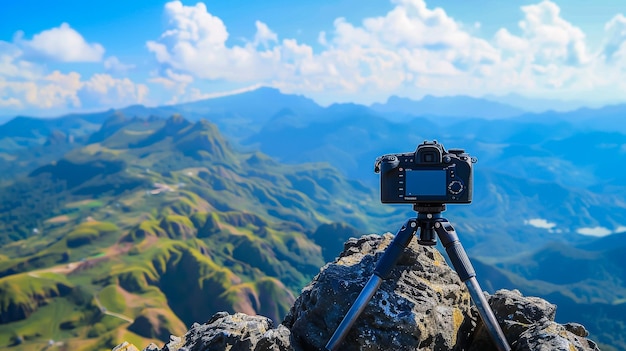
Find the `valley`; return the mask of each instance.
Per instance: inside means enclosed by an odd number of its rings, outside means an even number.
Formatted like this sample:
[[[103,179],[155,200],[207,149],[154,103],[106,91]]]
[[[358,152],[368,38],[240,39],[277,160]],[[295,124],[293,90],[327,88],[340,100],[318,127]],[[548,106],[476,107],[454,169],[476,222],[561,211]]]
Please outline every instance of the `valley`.
[[[619,131],[607,131],[604,122],[591,123],[586,110],[581,116],[550,113],[551,119],[537,115],[512,116],[517,110],[495,105],[476,106],[476,111],[500,108],[486,119],[443,115],[431,107],[427,116],[410,115],[410,109],[342,104],[322,107],[303,97],[264,88],[247,93],[174,106],[148,108],[140,106],[94,114],[64,116],[50,121],[23,117],[0,126],[0,219],[0,346],[16,350],[39,350],[51,341],[70,349],[108,350],[124,339],[139,345],[168,340],[170,334],[180,335],[194,322],[202,322],[218,311],[260,313],[279,323],[301,289],[326,262],[333,260],[347,238],[370,233],[395,232],[407,217],[414,215],[408,206],[380,205],[377,176],[373,171],[374,159],[382,154],[413,151],[421,141],[437,139],[448,148],[463,148],[480,160],[475,166],[474,202],[470,205],[450,205],[444,215],[452,222],[475,265],[483,288],[491,292],[501,288],[521,290],[525,295],[541,296],[558,305],[557,321],[584,323],[605,349],[624,347],[623,312],[626,300],[626,275],[621,263],[626,247],[621,229],[626,223],[622,168],[626,136]],[[601,237],[582,233],[608,233]],[[449,108],[445,113],[461,113]]]

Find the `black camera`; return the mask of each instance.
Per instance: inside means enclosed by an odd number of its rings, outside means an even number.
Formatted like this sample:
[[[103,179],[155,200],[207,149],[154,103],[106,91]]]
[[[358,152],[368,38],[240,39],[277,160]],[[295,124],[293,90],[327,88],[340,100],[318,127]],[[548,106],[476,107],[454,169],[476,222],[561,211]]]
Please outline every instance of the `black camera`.
[[[374,172],[380,173],[381,191],[381,203],[437,204],[454,203],[470,203],[472,199],[473,176],[472,171],[472,164],[478,161],[461,149],[451,149],[446,151],[443,145],[435,141],[425,141],[417,147],[415,152],[410,153],[390,154],[381,156],[376,159]]]

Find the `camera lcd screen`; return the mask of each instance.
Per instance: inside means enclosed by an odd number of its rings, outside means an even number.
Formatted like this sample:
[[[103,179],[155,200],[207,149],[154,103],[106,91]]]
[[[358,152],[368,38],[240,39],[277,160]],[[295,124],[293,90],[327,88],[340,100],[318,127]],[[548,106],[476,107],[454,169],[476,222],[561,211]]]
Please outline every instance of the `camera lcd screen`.
[[[406,183],[405,196],[446,196],[446,170],[406,170],[405,175]]]

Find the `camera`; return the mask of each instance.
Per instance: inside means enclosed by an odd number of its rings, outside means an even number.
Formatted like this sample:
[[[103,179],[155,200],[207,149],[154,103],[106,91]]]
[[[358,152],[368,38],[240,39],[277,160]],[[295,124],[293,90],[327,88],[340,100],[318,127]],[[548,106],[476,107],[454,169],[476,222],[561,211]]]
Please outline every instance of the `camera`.
[[[472,165],[478,160],[461,149],[451,149],[447,151],[443,145],[435,141],[425,141],[417,147],[416,152],[384,155],[376,159],[374,171],[380,173],[381,193],[381,203],[409,203],[423,205],[453,203],[470,203],[472,199],[473,178]]]

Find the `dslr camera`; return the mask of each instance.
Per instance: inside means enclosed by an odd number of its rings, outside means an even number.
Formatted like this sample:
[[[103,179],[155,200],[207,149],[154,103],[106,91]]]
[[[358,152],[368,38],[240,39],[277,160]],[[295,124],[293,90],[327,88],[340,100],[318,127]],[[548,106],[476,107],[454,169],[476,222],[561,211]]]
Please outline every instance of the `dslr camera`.
[[[416,152],[383,155],[376,159],[374,171],[380,173],[381,191],[381,203],[410,203],[420,205],[430,205],[450,203],[468,203],[472,201],[473,180],[472,165],[478,160],[461,149],[451,149],[446,151],[443,145],[435,141],[425,141],[417,147]]]

